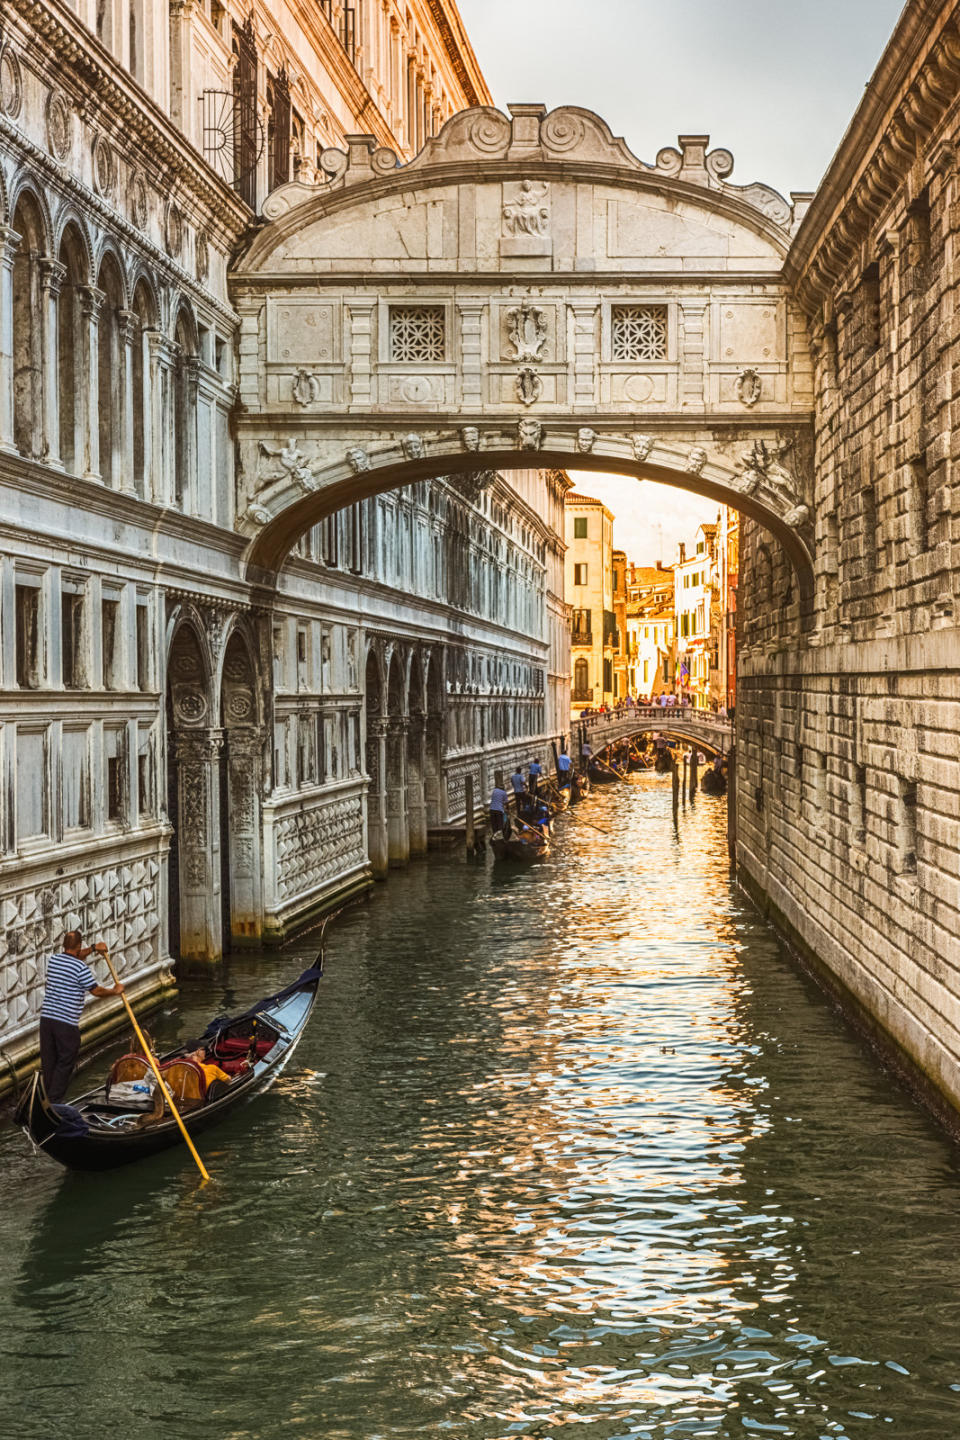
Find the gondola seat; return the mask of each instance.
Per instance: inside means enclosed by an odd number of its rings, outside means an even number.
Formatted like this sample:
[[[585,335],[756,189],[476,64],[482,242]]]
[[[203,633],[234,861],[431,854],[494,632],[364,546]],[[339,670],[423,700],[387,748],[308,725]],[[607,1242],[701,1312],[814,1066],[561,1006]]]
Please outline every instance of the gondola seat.
[[[183,1057],[169,1062],[161,1067],[161,1074],[168,1089],[177,1103],[187,1107],[202,1104],[206,1097],[207,1088],[206,1079],[201,1068],[193,1061]]]
[[[121,1056],[114,1062],[108,1075],[105,1087],[105,1092],[108,1099],[112,1087],[119,1083],[141,1081],[151,1074],[150,1065],[143,1055],[130,1052]]]

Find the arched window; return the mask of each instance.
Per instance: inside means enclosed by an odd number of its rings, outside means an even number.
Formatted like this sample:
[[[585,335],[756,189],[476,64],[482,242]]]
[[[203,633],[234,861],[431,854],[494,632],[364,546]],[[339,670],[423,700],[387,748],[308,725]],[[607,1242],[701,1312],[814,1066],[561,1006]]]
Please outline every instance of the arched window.
[[[189,312],[181,307],[175,331],[177,351],[173,399],[173,430],[174,502],[180,508],[189,508],[191,501],[192,470],[195,442],[196,410],[195,375],[197,359],[196,330]]]
[[[135,288],[132,305],[134,331],[131,348],[133,406],[132,462],[133,466],[133,485],[138,495],[145,496],[148,470],[148,409],[147,378],[149,374],[148,340],[147,333],[154,322],[153,305],[146,285],[141,279]]]
[[[102,263],[97,285],[105,296],[99,313],[98,332],[97,401],[99,433],[99,469],[104,483],[116,486],[121,482],[122,455],[121,441],[124,404],[123,393],[123,359],[121,352],[118,312],[123,308],[123,293],[121,277],[116,259],[108,254]]]
[[[68,226],[62,239],[58,258],[66,271],[58,298],[57,315],[59,423],[60,429],[60,456],[66,470],[75,472],[82,466],[83,448],[82,413],[83,409],[77,390],[80,370],[78,360],[81,353],[80,290],[84,274],[83,260],[84,250],[80,237],[73,226]]]
[[[12,279],[13,299],[12,322],[13,334],[14,442],[22,455],[37,456],[42,452],[42,327],[38,322],[43,305],[40,283],[40,260],[45,248],[43,226],[39,208],[31,195],[23,195],[14,212],[13,229],[21,237],[14,258]]]
[[[589,668],[587,660],[579,657],[574,663],[574,695],[579,698],[586,696],[589,686]]]

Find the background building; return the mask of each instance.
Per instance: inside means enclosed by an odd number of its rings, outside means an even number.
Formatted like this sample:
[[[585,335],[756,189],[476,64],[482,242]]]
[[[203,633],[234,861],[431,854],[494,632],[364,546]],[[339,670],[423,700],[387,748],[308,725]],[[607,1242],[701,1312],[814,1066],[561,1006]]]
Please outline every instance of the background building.
[[[565,497],[566,552],[565,569],[566,596],[571,608],[572,704],[574,711],[613,703],[616,624],[614,601],[612,533],[614,516],[599,500],[571,491]]]
[[[675,615],[674,606],[674,573],[671,567],[641,567],[631,564],[627,573],[626,625],[629,674],[629,694],[635,699],[641,700],[654,698],[662,693],[673,693],[676,662]]]
[[[678,695],[700,708],[708,707],[717,685],[716,645],[719,608],[716,540],[717,526],[703,523],[699,528],[691,547],[681,542],[674,570],[677,660],[676,686]]]

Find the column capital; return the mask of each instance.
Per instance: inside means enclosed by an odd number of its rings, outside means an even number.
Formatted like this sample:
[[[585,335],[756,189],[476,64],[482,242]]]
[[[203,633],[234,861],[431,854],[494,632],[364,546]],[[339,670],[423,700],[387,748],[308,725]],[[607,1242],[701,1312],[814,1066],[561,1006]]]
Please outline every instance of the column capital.
[[[146,334],[152,360],[166,367],[173,367],[180,352],[180,347],[178,343],[168,338],[161,330],[147,329]]]
[[[67,267],[62,263],[50,257],[41,257],[38,263],[40,276],[41,287],[50,294],[53,299],[57,297],[67,276]]]
[[[125,309],[118,309],[116,313],[119,335],[122,345],[127,346],[133,343],[140,324],[140,317],[136,311]]]
[[[176,730],[173,739],[176,761],[181,764],[212,764],[218,761],[224,733],[220,727],[207,727],[194,730]]]
[[[77,287],[77,292],[79,296],[82,310],[85,317],[92,320],[96,320],[107,299],[106,292],[95,286],[82,285]]]
[[[11,267],[22,240],[22,235],[10,226],[0,224],[0,263]]]

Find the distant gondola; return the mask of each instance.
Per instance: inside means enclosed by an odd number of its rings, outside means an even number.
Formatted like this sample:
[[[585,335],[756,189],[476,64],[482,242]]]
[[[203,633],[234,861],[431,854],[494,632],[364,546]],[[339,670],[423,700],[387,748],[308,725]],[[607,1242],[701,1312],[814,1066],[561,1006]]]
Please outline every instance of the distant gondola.
[[[727,779],[721,771],[712,767],[704,771],[699,782],[701,791],[708,795],[723,795],[727,789]]]
[[[547,858],[551,852],[547,838],[539,832],[534,832],[532,827],[526,827],[521,834],[513,834],[509,820],[505,831],[493,834],[490,840],[496,861],[513,861],[525,864],[537,863]]]
[[[244,1101],[265,1089],[285,1067],[302,1035],[315,1005],[322,968],[313,966],[282,991],[262,1000],[236,1018],[217,1017],[200,1038],[158,1057],[160,1068],[192,1135],[208,1128]],[[149,1092],[153,1078],[143,1054],[128,1054],[115,1061],[105,1083],[68,1104],[50,1104],[39,1071],[16,1110],[15,1119],[38,1147],[68,1168],[99,1171],[127,1164],[182,1142],[180,1132],[168,1109],[157,1105]],[[201,1067],[186,1056],[202,1047],[208,1060],[230,1075],[229,1083],[215,1079],[208,1087]],[[141,1081],[141,1094],[133,1087]]]
[[[603,764],[592,761],[588,772],[591,785],[605,785],[617,783],[622,778],[619,772]]]

